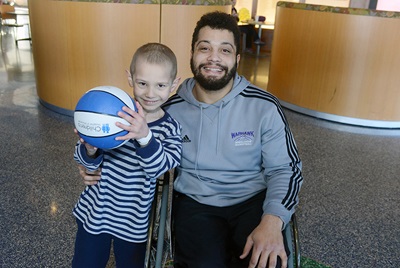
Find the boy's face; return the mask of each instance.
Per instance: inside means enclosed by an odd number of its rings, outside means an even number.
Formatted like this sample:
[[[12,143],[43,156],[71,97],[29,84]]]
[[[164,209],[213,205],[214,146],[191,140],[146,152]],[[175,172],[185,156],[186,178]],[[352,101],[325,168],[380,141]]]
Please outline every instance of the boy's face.
[[[240,59],[240,55],[236,55],[236,49],[233,35],[234,34],[227,30],[212,29],[208,26],[203,28],[199,31],[198,39],[194,45],[194,47],[191,59],[191,68],[196,80],[204,89],[214,91],[219,90],[227,85],[231,81],[235,74],[237,69],[237,65]]]
[[[161,64],[157,63],[150,63],[143,59],[138,57],[136,64],[136,69],[135,74],[132,75],[132,83],[134,96],[143,108],[145,113],[156,113],[161,109],[160,106],[169,99],[170,94],[174,91],[178,84],[179,78],[173,80],[171,77],[172,67],[170,63],[166,62]]]

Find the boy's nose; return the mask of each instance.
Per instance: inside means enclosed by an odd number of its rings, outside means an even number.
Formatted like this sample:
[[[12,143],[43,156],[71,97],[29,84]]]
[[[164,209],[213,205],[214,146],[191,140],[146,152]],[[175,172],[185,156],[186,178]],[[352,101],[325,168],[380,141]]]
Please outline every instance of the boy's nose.
[[[150,87],[146,92],[146,97],[154,97],[155,96],[154,91],[154,89]]]

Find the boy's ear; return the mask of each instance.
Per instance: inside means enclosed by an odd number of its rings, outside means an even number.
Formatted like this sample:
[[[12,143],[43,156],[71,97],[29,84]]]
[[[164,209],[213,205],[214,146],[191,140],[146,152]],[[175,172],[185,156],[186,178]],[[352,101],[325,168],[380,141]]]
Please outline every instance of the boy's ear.
[[[132,76],[129,70],[125,70],[128,80],[128,83],[130,87],[134,87],[133,86]]]
[[[174,92],[177,88],[179,85],[179,83],[181,79],[181,77],[177,77],[173,82],[171,87],[170,89],[170,93]]]

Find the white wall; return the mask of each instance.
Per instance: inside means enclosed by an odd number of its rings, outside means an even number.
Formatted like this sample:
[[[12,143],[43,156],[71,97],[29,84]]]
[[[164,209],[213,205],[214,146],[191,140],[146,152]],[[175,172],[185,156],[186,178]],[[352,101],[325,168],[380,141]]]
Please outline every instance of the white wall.
[[[272,25],[275,21],[276,5],[279,0],[259,0],[257,5],[256,14],[257,15],[266,17],[266,23],[271,23]],[[284,1],[291,2],[299,2],[299,0],[286,0]]]
[[[350,0],[350,7],[357,8],[361,8],[368,9],[370,0]]]
[[[266,17],[266,23],[274,23],[275,21],[276,5],[279,0],[237,0],[236,7],[238,11],[242,8],[246,8],[252,13],[253,17],[257,15]],[[367,8],[368,8],[370,0],[284,0],[290,2],[326,5],[342,7]],[[385,2],[400,5],[400,0],[378,0],[378,6],[380,2]],[[389,10],[394,10],[393,8]]]
[[[377,5],[377,10],[395,11],[400,11],[400,0],[378,0]]]
[[[349,7],[349,4],[350,0],[306,0],[305,3],[310,4],[315,4],[331,6],[344,7]]]
[[[257,9],[256,7],[256,15],[266,16],[266,23],[272,23],[272,25],[275,21],[276,5],[279,0],[258,0],[258,4],[256,0]],[[350,3],[350,0],[286,0],[284,1],[291,2],[314,4],[327,5],[342,7],[349,7]],[[241,1],[251,7],[251,4],[252,0],[239,0],[237,1]],[[358,0],[361,1],[368,1],[369,4],[369,0]],[[236,6],[238,6],[238,3],[237,4]]]
[[[237,0],[235,6],[238,12],[241,8],[245,8],[249,10],[250,13],[252,13],[253,4],[253,0]]]

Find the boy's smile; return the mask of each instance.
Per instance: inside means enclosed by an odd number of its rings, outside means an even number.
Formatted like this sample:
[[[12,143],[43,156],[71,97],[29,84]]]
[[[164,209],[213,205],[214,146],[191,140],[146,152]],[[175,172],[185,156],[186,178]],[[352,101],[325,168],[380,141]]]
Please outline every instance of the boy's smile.
[[[169,97],[177,85],[171,76],[171,70],[172,66],[168,63],[149,63],[145,58],[138,58],[136,65],[136,71],[132,78],[133,91],[135,99],[138,101],[143,108],[146,118],[150,120],[149,122],[153,121],[161,117],[164,113],[160,107]]]

